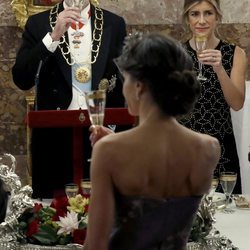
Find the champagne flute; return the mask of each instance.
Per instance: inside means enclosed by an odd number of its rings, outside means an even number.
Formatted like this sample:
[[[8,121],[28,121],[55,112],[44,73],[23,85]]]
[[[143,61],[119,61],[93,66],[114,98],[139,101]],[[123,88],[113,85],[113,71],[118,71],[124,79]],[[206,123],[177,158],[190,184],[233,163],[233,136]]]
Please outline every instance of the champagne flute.
[[[104,118],[104,114],[106,101],[106,94],[105,90],[94,90],[92,91],[86,91],[85,94],[86,103],[88,111],[90,121],[92,125],[103,125]],[[91,159],[88,159],[88,161],[91,161]]]
[[[198,55],[206,48],[207,38],[206,36],[196,36],[195,39],[195,43],[197,55]],[[204,81],[208,79],[202,74],[202,70],[203,66],[201,62],[200,63],[199,58],[198,60],[199,72],[197,78],[199,80],[201,80]]]
[[[228,208],[228,205],[230,201],[232,192],[235,186],[237,179],[237,173],[233,172],[222,172],[220,175],[220,182],[224,193],[226,197],[226,200],[224,212],[229,213],[235,212],[234,211],[234,210],[230,208]]]
[[[79,14],[83,6],[84,2],[83,0],[67,0],[66,3],[67,6],[70,7],[75,7],[79,9]],[[77,34],[79,31],[79,22],[77,22],[75,23],[76,27],[75,29]]]
[[[90,120],[92,125],[103,125],[104,118],[104,114],[106,101],[106,94],[105,90],[95,90],[91,91],[86,91],[85,94],[86,103]]]
[[[79,188],[77,184],[73,183],[68,183],[70,184],[66,184],[65,187],[65,192],[68,199],[72,197],[74,197],[78,194],[79,190]]]

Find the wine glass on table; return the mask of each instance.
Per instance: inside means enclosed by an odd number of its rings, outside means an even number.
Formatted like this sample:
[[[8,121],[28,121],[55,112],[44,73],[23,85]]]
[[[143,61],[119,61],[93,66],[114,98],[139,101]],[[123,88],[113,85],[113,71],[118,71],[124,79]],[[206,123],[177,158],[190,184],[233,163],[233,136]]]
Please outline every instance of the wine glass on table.
[[[230,204],[231,196],[232,192],[236,184],[237,178],[237,173],[233,172],[221,172],[220,177],[220,182],[224,193],[226,197],[225,207],[223,211],[226,213],[233,213],[234,211],[233,209],[229,208],[228,207],[229,202]]]
[[[68,199],[74,197],[78,194],[79,190],[79,188],[77,184],[73,183],[68,183],[70,184],[66,184],[65,187],[65,192]]]
[[[91,183],[90,179],[82,179],[81,182],[81,187],[83,196],[88,197],[90,197],[91,191]]]
[[[207,42],[207,38],[206,36],[198,35],[196,36],[195,37],[195,44],[197,55],[199,55],[206,47]],[[202,71],[203,67],[202,63],[201,63],[198,58],[198,60],[199,72],[197,78],[199,80],[204,81],[208,79],[203,75]]]
[[[208,196],[211,201],[212,203],[213,201],[213,199],[214,195],[219,183],[219,178],[215,176],[214,176],[211,182],[211,185],[209,191]]]

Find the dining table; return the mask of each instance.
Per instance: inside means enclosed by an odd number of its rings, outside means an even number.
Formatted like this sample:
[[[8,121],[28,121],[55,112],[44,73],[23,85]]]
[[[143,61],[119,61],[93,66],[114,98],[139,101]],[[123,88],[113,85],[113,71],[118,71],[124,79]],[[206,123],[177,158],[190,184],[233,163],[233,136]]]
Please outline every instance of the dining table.
[[[215,221],[214,227],[219,231],[221,236],[224,236],[233,242],[231,243],[240,250],[250,250],[250,207],[245,209],[241,208],[241,209],[237,207],[234,201],[228,207],[234,211],[231,213],[226,213],[223,208],[221,209],[216,210],[215,215],[216,223]],[[249,202],[250,200],[250,194],[248,195],[243,195]]]

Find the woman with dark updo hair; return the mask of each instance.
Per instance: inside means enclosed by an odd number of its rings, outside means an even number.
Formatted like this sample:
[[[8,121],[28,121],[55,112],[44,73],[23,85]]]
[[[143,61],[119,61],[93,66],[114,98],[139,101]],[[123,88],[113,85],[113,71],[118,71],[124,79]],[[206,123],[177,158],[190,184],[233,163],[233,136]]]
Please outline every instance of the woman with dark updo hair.
[[[105,136],[109,131],[100,125],[91,128],[92,133],[91,138],[93,149],[91,165],[91,177],[92,185],[87,237],[84,249],[93,250],[134,250],[145,249],[149,250],[158,249],[185,249],[191,228],[192,222],[198,208],[202,196],[209,191],[214,169],[219,159],[220,149],[217,139],[210,136],[194,132],[178,123],[176,117],[187,113],[192,109],[199,93],[199,85],[193,72],[191,59],[178,42],[169,38],[156,34],[145,35],[137,34],[128,37],[124,46],[122,55],[115,60],[124,78],[123,91],[130,114],[139,117],[139,126],[126,131]]]

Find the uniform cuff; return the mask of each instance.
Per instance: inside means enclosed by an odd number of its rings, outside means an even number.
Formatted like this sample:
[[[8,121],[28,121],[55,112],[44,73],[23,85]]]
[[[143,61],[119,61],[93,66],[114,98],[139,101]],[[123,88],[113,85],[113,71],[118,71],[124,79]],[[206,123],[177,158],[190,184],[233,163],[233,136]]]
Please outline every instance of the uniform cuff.
[[[44,44],[49,51],[53,53],[56,49],[60,42],[61,41],[53,41],[51,37],[50,33],[47,33],[45,37],[44,37],[42,41],[43,41]]]

